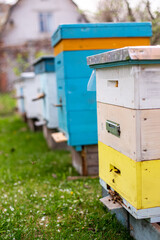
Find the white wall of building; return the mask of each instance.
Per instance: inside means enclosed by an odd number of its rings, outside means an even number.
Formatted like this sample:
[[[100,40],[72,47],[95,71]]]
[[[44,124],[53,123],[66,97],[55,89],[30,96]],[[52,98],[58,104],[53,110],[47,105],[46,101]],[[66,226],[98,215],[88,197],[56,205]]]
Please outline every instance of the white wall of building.
[[[13,8],[3,36],[3,40],[6,46],[20,45],[27,41],[37,40],[41,40],[50,37],[57,28],[59,24],[70,23],[78,23],[80,18],[80,14],[78,12],[76,7],[71,0],[22,0]],[[47,12],[52,14],[52,25],[50,33],[44,33],[40,32],[39,13],[43,13]]]

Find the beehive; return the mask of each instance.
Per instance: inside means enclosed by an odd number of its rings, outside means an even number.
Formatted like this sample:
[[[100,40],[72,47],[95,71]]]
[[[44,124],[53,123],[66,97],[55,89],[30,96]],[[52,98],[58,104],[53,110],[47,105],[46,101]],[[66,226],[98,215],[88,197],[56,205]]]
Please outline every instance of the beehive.
[[[86,56],[104,52],[109,50],[128,45],[150,45],[151,27],[151,23],[104,23],[102,24],[83,24],[61,25],[53,35],[52,39],[52,43],[54,50],[56,65],[56,70],[58,94],[58,110],[59,128],[65,135],[68,141],[68,145],[74,147],[72,156],[73,164],[81,175],[87,175],[90,171],[90,173],[96,174],[95,168],[98,175],[98,166],[97,149],[95,152],[96,144],[98,143],[97,132],[97,120],[96,97],[96,92],[87,92],[87,86],[88,80],[91,74],[91,69],[86,65]],[[90,153],[88,157],[88,152],[93,152],[92,160],[92,167],[89,163]]]
[[[55,60],[53,56],[43,56],[35,61],[33,65],[34,65],[34,69],[36,76],[36,77],[39,82],[40,87],[40,91],[39,92],[37,88],[37,97],[33,100],[36,101],[41,101],[43,106],[43,110],[40,117],[39,121],[43,120],[42,121],[43,129],[43,134],[47,142],[48,146],[52,149],[57,149],[66,148],[66,144],[62,143],[58,143],[58,144],[54,141],[52,137],[52,133],[57,132],[58,124],[58,111],[56,107],[57,101],[57,88],[55,70]]]
[[[96,69],[97,98],[98,112],[98,129],[99,151],[99,174],[102,181],[106,183],[122,196],[123,205],[127,210],[137,218],[151,218],[155,216],[160,216],[160,192],[159,188],[160,178],[159,172],[160,168],[160,125],[159,121],[160,115],[160,83],[159,79],[160,73],[160,47],[128,47],[95,56],[88,57],[88,63],[91,67]]]
[[[68,140],[68,144],[77,148],[77,149],[81,149],[82,146],[87,145],[97,144],[97,125],[96,102],[96,92],[87,92],[87,84],[92,70],[87,66],[86,61],[87,56],[104,52],[104,50],[109,50],[130,45],[132,46],[141,45],[150,45],[151,27],[151,23],[106,23],[102,24],[83,24],[61,25],[53,35],[52,38],[52,45],[54,48],[56,67],[57,84],[58,94],[58,107],[59,127],[65,134]]]
[[[25,79],[22,73],[20,77],[20,78],[17,79],[14,83],[14,87],[16,92],[17,106],[18,111],[21,115],[25,114],[25,110],[24,99],[24,92],[23,94],[24,82]]]
[[[37,79],[39,81],[40,87],[40,95],[37,91],[37,100],[41,100],[42,98],[43,105],[43,109],[42,116],[41,118],[45,120],[47,128],[52,129],[57,128],[58,126],[58,114],[57,109],[55,106],[57,102],[57,88],[56,83],[55,68],[54,57],[52,56],[43,56],[34,62],[34,68]]]
[[[28,121],[29,127],[32,129],[30,130],[34,130],[34,121],[39,119],[41,115],[42,109],[42,103],[40,102],[34,102],[33,100],[37,93],[38,90],[40,93],[40,89],[39,82],[35,76],[36,75],[32,72],[30,72],[29,75],[29,77],[25,78],[23,92],[24,96],[24,100],[26,115]]]

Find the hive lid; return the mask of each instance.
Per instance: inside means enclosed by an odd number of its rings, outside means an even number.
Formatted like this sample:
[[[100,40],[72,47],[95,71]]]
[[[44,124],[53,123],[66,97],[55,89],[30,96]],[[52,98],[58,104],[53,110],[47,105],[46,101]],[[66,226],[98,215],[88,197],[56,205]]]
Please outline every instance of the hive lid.
[[[20,78],[23,79],[34,78],[35,77],[35,73],[33,72],[23,72],[22,74],[21,72]]]
[[[23,82],[24,80],[31,79],[35,77],[35,73],[33,72],[25,72],[21,73],[20,77],[12,82],[16,83]]]
[[[53,55],[49,55],[51,56],[43,56],[37,59],[33,62],[34,70],[35,74],[47,73],[51,72],[55,72],[55,60]]]
[[[127,47],[114,50],[91,56],[87,57],[87,64],[91,66],[91,65],[95,65],[106,64],[115,63],[119,64],[121,62],[128,62],[131,60],[135,61],[137,60],[142,62],[144,60],[150,60],[150,62],[153,60],[159,60],[160,62],[160,46],[138,46],[136,47]]]
[[[135,22],[130,22],[128,23],[91,23],[85,24],[87,23],[81,24],[68,24],[60,25],[57,29],[53,34],[52,39],[52,45],[53,47],[59,42],[63,39],[78,39],[83,38],[81,39],[88,38],[104,38],[125,37],[151,37],[152,35],[152,26],[150,22],[145,22],[141,23]]]
[[[54,56],[52,55],[45,55],[47,56],[42,56],[37,59],[33,62],[33,65],[39,64],[40,62],[48,60],[54,60]]]

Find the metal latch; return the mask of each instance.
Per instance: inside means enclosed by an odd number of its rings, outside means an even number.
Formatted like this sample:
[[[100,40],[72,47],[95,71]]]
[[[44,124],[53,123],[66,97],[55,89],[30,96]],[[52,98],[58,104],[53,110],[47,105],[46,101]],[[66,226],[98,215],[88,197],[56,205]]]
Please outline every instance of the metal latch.
[[[54,107],[62,107],[63,106],[62,103],[62,98],[59,99],[59,104],[53,104]]]
[[[106,128],[108,132],[118,137],[120,137],[120,124],[114,122],[109,120],[107,120],[106,123]]]

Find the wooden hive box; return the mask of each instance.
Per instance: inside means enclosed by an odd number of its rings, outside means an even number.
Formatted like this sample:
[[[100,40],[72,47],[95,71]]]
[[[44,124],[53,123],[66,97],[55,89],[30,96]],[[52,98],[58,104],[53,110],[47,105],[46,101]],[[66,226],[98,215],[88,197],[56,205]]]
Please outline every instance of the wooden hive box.
[[[159,79],[160,73],[160,47],[132,47],[130,48],[125,48],[101,55],[100,63],[95,66],[96,70],[97,84],[98,123],[98,139],[105,144],[119,151],[135,161],[151,160],[156,159],[160,159],[160,126],[159,122],[160,110],[160,83]],[[113,131],[113,128],[118,130],[119,134]],[[95,62],[97,61],[95,57],[91,57]],[[100,55],[96,57],[100,60]]]
[[[88,58],[88,63],[92,67],[96,69],[97,94],[98,116],[99,163],[99,174],[101,179],[106,183],[115,191],[119,193],[122,198],[122,204],[131,214],[137,218],[151,218],[155,216],[160,216],[159,184],[160,180],[159,176],[160,164],[160,136],[160,124],[159,120],[160,114],[160,83],[159,79],[160,73],[160,46],[148,47],[142,47],[127,47],[96,56],[92,56]]]
[[[43,107],[43,110],[39,119],[41,122],[43,130],[43,134],[46,140],[49,147],[49,148],[54,149],[66,149],[67,145],[66,146],[66,142],[57,142],[52,138],[52,134],[56,133],[57,135],[58,129],[58,111],[56,105],[57,107],[57,87],[55,69],[55,60],[53,56],[43,56],[35,61],[33,65],[34,65],[34,68],[37,79],[39,81],[40,87],[40,92],[38,88],[37,91],[37,96],[34,100],[34,101],[38,101],[42,103]]]
[[[39,93],[40,91],[40,87],[39,82],[34,73],[29,73],[29,77],[27,78],[25,78],[24,93],[24,98],[26,113],[27,118],[30,119],[39,119],[40,115],[41,117],[42,107],[42,103],[40,102],[34,102],[32,101],[36,95],[38,90]]]
[[[14,86],[16,94],[15,98],[17,99],[17,108],[19,113],[23,115],[24,114],[25,114],[26,109],[25,111],[24,96],[24,92],[23,94],[24,88],[24,79],[22,74],[21,77],[14,82]]]
[[[149,38],[151,35],[151,27],[150,23],[105,23],[103,24],[83,24],[61,25],[53,35],[52,38],[52,45],[54,49],[56,69],[58,96],[58,109],[59,127],[62,132],[64,132],[68,140],[68,144],[75,147],[78,151],[82,146],[87,145],[97,144],[97,128],[96,92],[87,92],[87,86],[88,80],[91,74],[91,69],[86,64],[86,56],[101,53],[105,50],[109,50],[124,46],[131,45],[133,46],[138,45],[149,45],[150,42]]]
[[[35,100],[39,101],[38,100],[42,101],[43,106],[42,119],[44,119],[46,123],[47,128],[52,129],[57,128],[58,126],[58,114],[57,109],[55,106],[57,103],[57,87],[56,83],[55,66],[55,61],[53,56],[43,56],[34,62],[34,69],[36,76],[39,81],[40,87],[40,92],[37,92],[37,97]]]
[[[160,121],[159,123],[160,115],[160,109],[152,109],[138,110],[121,107],[114,105],[97,102],[98,124],[98,137],[99,141],[115,149],[124,154],[135,161],[139,161],[160,159]],[[117,129],[117,132],[112,132],[113,128]]]
[[[160,207],[160,187],[159,189],[160,176],[159,172],[160,166],[160,159],[158,160],[147,161],[137,162],[112,148],[107,146],[99,141],[99,163],[100,177],[108,184],[125,199],[134,207],[138,210],[139,209],[144,209],[149,208]]]

